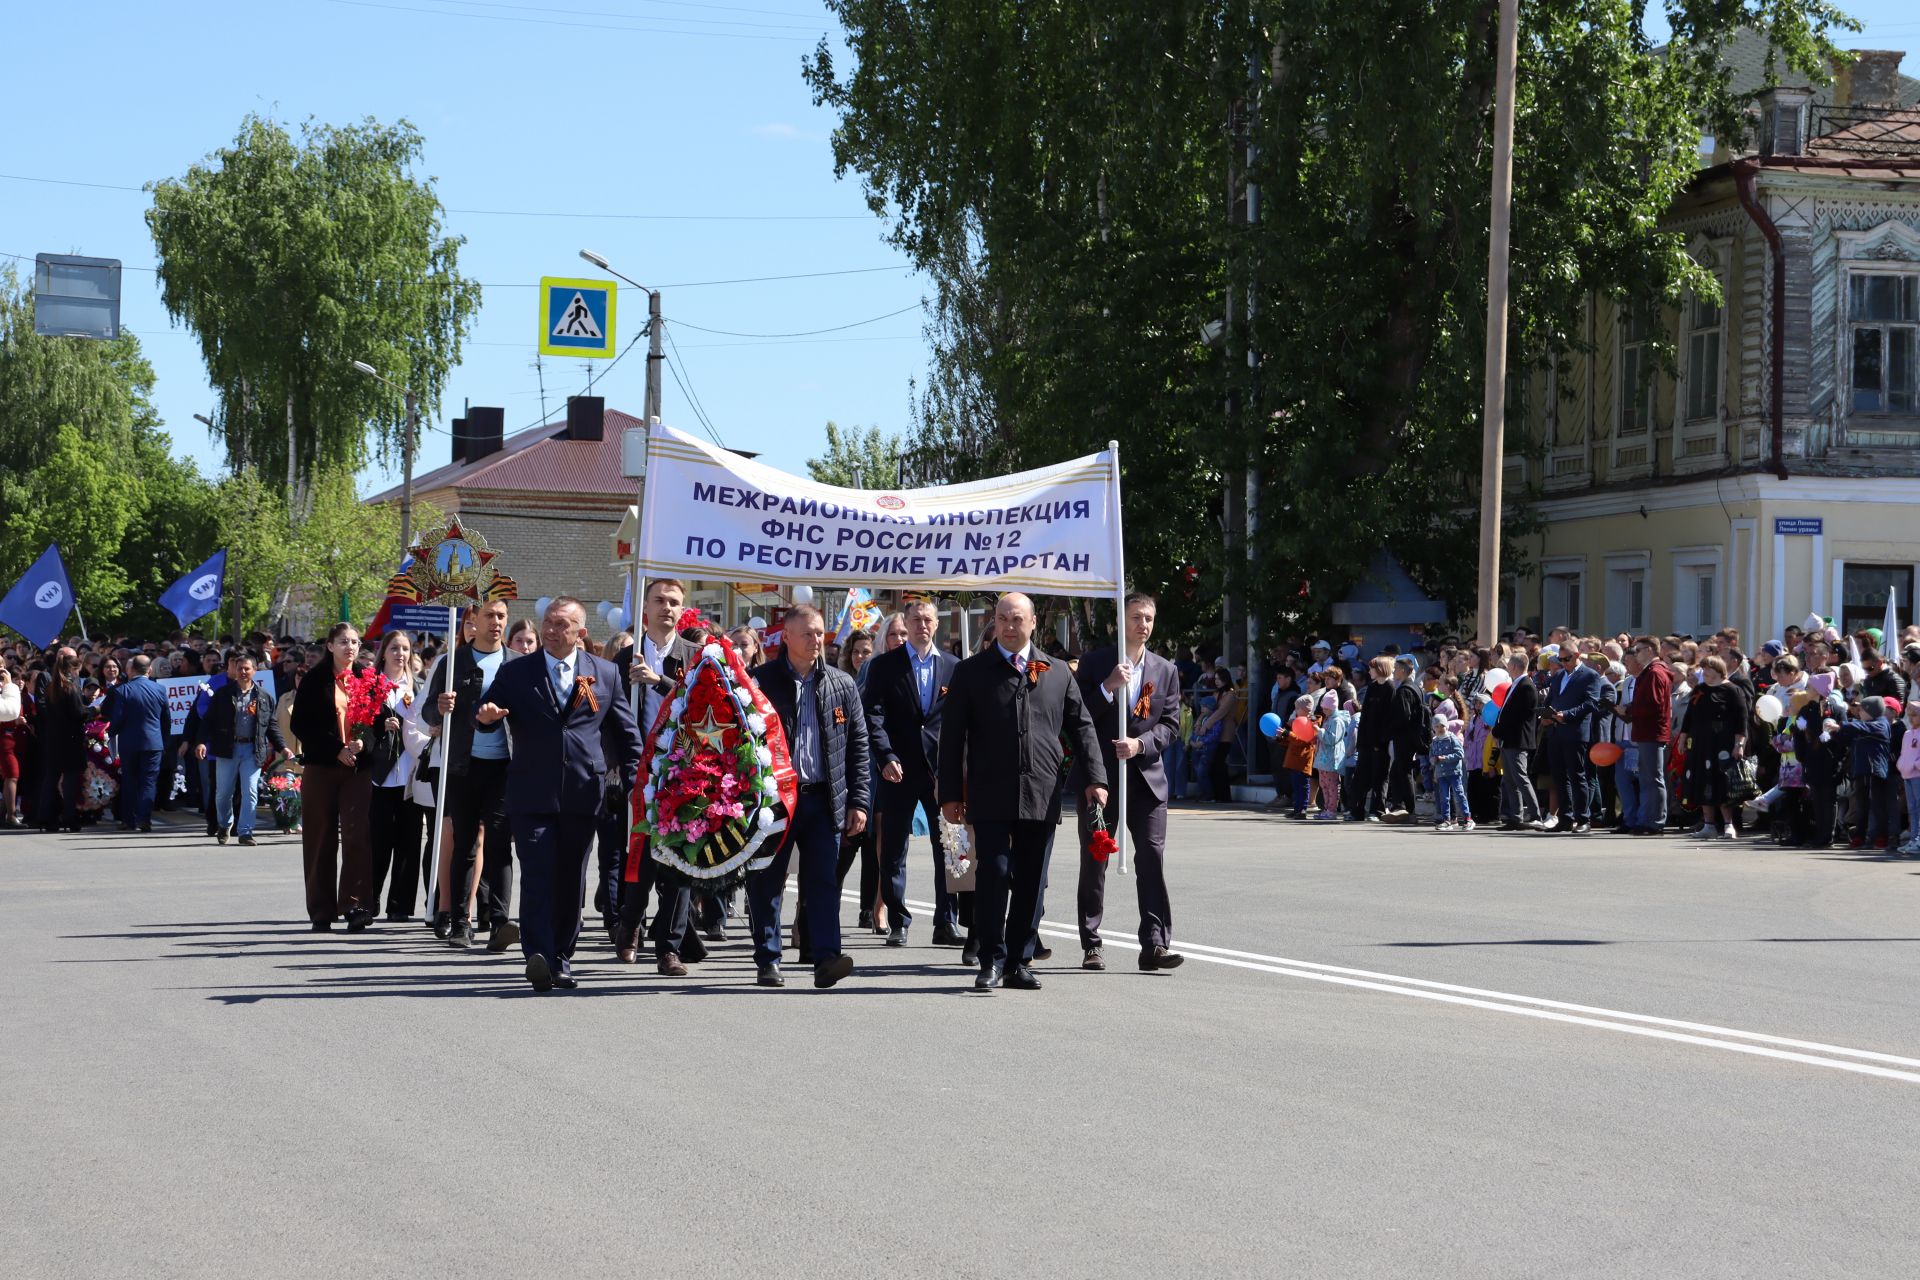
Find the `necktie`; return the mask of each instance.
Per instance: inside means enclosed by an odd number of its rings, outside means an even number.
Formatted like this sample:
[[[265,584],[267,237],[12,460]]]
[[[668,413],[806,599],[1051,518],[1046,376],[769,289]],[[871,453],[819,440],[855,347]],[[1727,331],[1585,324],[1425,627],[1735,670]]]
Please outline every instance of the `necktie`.
[[[1012,663],[1017,673],[1024,675],[1027,668],[1027,659],[1024,653],[1013,655]]]
[[[568,664],[562,661],[556,661],[553,671],[553,680],[556,697],[564,704],[567,698],[569,690]]]

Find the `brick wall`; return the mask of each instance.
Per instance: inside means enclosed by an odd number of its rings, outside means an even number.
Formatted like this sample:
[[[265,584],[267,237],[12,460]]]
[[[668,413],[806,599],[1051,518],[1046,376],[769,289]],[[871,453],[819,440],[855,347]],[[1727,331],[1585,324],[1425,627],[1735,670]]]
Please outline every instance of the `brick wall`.
[[[510,605],[510,619],[535,618],[535,601],[542,596],[574,595],[586,602],[589,632],[595,640],[605,641],[611,633],[594,608],[600,599],[620,603],[624,585],[619,571],[610,567],[612,535],[626,504],[598,505],[587,499],[571,505],[531,501],[536,495],[465,494],[458,504],[458,514],[499,553],[501,570],[516,580],[520,598]]]

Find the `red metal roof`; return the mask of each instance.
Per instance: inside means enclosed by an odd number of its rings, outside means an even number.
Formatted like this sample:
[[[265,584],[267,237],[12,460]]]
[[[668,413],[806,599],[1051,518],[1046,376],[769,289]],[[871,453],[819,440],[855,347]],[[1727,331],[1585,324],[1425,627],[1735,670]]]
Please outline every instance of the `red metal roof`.
[[[447,488],[462,490],[507,490],[524,492],[632,498],[636,482],[622,475],[621,438],[625,429],[642,425],[639,419],[610,408],[605,412],[603,438],[597,442],[568,440],[564,421],[529,428],[506,439],[501,450],[473,463],[451,463],[414,478],[415,493]],[[367,499],[371,502],[398,500],[401,490],[396,487]]]

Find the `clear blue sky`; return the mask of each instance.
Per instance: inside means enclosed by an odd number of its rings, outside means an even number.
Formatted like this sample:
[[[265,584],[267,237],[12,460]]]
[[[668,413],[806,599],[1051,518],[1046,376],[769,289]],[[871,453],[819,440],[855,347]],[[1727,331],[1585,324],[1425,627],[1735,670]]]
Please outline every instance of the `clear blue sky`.
[[[0,147],[0,173],[129,187],[176,174],[232,138],[249,110],[290,122],[409,118],[426,137],[425,165],[449,210],[531,211],[538,217],[449,212],[448,229],[467,238],[461,268],[488,287],[465,359],[449,381],[449,408],[422,446],[426,465],[444,463],[451,443],[443,428],[463,401],[504,406],[509,431],[540,420],[535,354],[537,278],[599,274],[576,255],[589,247],[648,285],[873,268],[861,275],[666,290],[663,307],[693,389],[723,440],[795,471],[822,446],[825,421],[905,427],[909,379],[925,369],[920,281],[889,246],[853,182],[835,182],[828,139],[833,116],[812,106],[799,61],[833,25],[822,7],[799,0],[741,0],[735,6],[659,0],[531,0],[487,4],[426,0],[222,0],[115,3],[19,6],[6,24],[11,95],[43,123],[9,130]],[[120,259],[130,268],[154,263],[141,192],[0,180],[0,253],[73,252]],[[213,409],[194,338],[168,324],[151,271],[126,271],[122,323],[140,336],[157,374],[157,402],[179,451],[216,470],[219,450],[191,415]],[[640,414],[646,364],[639,350],[595,386],[611,406]],[[546,361],[548,405],[556,414],[585,381],[584,362]],[[693,325],[753,334],[791,334],[861,321],[908,307],[906,313],[838,333],[781,341],[701,333]],[[664,420],[698,433],[692,409],[669,373],[664,379]],[[623,290],[619,320],[622,346],[645,318],[644,295]],[[579,214],[695,214],[687,221],[584,217]],[[811,220],[721,221],[744,216],[802,215]]]
[[[833,118],[812,106],[798,64],[822,34],[837,31],[824,9],[803,0],[584,0],[575,7],[551,0],[205,0],[19,6],[6,24],[11,96],[44,123],[10,130],[0,146],[0,173],[125,187],[176,174],[231,138],[249,110],[292,122],[409,118],[426,136],[426,164],[448,209],[522,211],[536,216],[450,212],[449,229],[467,237],[462,268],[489,287],[466,359],[450,381],[448,411],[423,442],[423,466],[447,459],[446,421],[464,400],[505,406],[509,430],[540,420],[541,402],[535,369],[535,283],[541,275],[593,274],[576,252],[593,247],[628,275],[652,285],[886,267],[824,278],[668,289],[664,307],[692,387],[722,439],[794,471],[821,448],[824,421],[905,428],[909,379],[924,373],[927,355],[918,309],[841,332],[788,340],[718,336],[692,327],[771,335],[826,329],[917,306],[924,290],[863,207],[856,184],[835,181],[827,138]],[[0,253],[77,252],[151,266],[140,192],[0,179]],[[123,323],[141,336],[158,375],[157,401],[179,450],[215,470],[218,452],[191,414],[213,409],[192,337],[168,326],[150,271],[126,272]],[[1907,0],[1858,0],[1849,7],[1868,27],[1845,45],[1913,50],[1920,41],[1920,12]],[[598,385],[612,406],[640,412],[645,362],[635,354]],[[583,361],[547,361],[545,378],[550,410],[584,383]],[[668,375],[663,406],[668,423],[699,431],[691,406]],[[645,302],[627,293],[620,312],[623,335],[634,333]],[[580,215],[683,215],[670,221]]]

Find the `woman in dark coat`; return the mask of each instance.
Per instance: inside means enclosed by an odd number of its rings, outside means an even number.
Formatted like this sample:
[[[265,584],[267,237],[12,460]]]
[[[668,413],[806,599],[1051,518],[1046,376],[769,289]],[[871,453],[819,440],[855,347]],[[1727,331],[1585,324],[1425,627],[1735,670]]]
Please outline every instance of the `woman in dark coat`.
[[[1731,801],[1731,779],[1734,768],[1743,755],[1751,704],[1739,686],[1728,681],[1726,662],[1715,654],[1702,659],[1703,684],[1692,693],[1680,728],[1686,739],[1687,798],[1702,810],[1703,825],[1696,834],[1706,837],[1735,838],[1735,806]],[[1725,812],[1724,831],[1718,824],[1722,808]]]
[[[41,751],[40,762],[43,773],[41,819],[45,832],[80,830],[78,803],[87,762],[85,726],[93,716],[81,688],[81,662],[77,655],[70,652],[58,660],[41,706],[37,728]]]
[[[313,932],[331,931],[336,914],[343,913],[350,931],[364,930],[373,919],[370,813],[373,786],[371,759],[346,729],[347,692],[345,685],[359,651],[360,633],[349,623],[335,625],[328,637],[326,654],[299,684],[290,724],[303,749],[302,829],[307,908]]]

